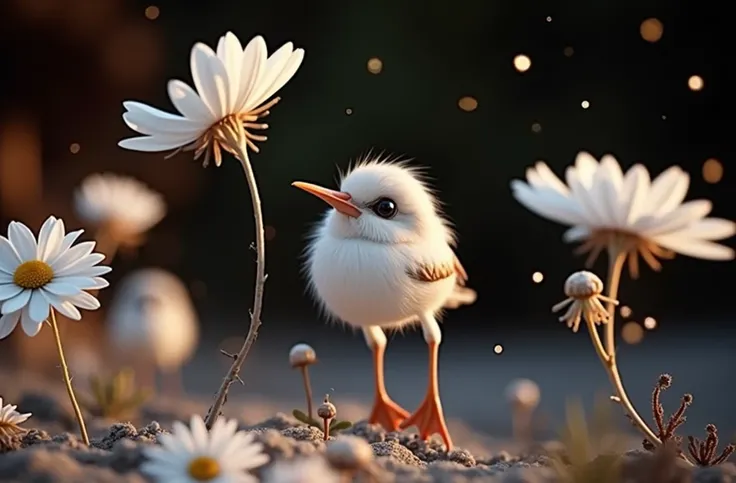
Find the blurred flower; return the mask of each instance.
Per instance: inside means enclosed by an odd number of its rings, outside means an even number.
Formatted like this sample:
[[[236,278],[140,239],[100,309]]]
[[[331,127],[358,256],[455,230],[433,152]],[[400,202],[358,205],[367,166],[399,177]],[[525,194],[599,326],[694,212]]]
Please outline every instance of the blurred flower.
[[[141,235],[158,223],[166,214],[166,206],[162,196],[134,178],[105,173],[89,175],[81,184],[75,193],[75,208],[79,217],[83,220],[106,232],[118,242],[126,245],[137,246],[140,242]]]
[[[124,101],[125,112],[123,118],[127,125],[144,136],[122,140],[118,145],[127,149],[150,152],[173,150],[193,150],[195,159],[204,155],[203,165],[207,166],[212,155],[218,167],[221,163],[221,150],[235,153],[234,143],[246,144],[249,149],[259,152],[254,141],[265,141],[267,137],[253,134],[248,130],[269,128],[267,124],[257,123],[258,119],[268,115],[268,109],[278,102],[279,97],[263,104],[292,78],[301,64],[304,54],[303,49],[293,49],[292,43],[286,43],[268,58],[265,40],[260,36],[254,37],[244,49],[236,36],[229,32],[220,38],[216,52],[203,43],[196,43],[191,51],[190,64],[195,90],[181,80],[171,80],[168,85],[169,98],[181,115],[168,113],[135,101]]]
[[[540,400],[540,391],[539,387],[534,381],[527,379],[515,379],[506,387],[505,394],[507,400],[512,406],[521,408],[530,409],[536,408]]]
[[[63,220],[50,216],[40,229],[38,240],[27,226],[19,222],[10,222],[8,229],[8,238],[0,236],[0,300],[3,314],[0,320],[0,339],[7,337],[20,321],[23,329],[27,335],[34,336],[40,331],[41,325],[49,316],[51,306],[70,319],[79,320],[82,316],[77,308],[92,310],[99,308],[99,301],[84,290],[101,289],[110,285],[100,276],[110,272],[111,267],[97,266],[104,258],[104,254],[92,253],[95,242],[84,242],[71,247],[84,230],[74,231],[66,235]]]
[[[329,466],[323,457],[319,456],[314,456],[310,457],[302,457],[292,460],[283,460],[276,462],[266,470],[263,479],[263,483],[339,483],[341,480],[340,475]]]
[[[16,411],[17,407],[16,405],[3,405],[3,398],[0,396],[0,441],[13,437],[24,432],[24,430],[19,426],[26,421],[33,414],[29,413],[22,414]]]
[[[152,360],[158,368],[165,371],[178,369],[194,353],[199,335],[197,315],[187,289],[181,280],[170,272],[156,268],[148,268],[135,271],[125,277],[118,286],[108,314],[110,325],[109,335],[111,344],[122,353],[132,355],[136,360],[147,359]]]
[[[601,300],[618,305],[618,301],[602,295],[603,283],[597,275],[587,271],[578,271],[569,276],[564,285],[564,291],[568,298],[552,307],[552,311],[557,312],[570,305],[567,311],[558,320],[566,321],[569,328],[572,328],[573,332],[577,332],[582,317],[592,324],[606,323],[612,317],[603,306]]]
[[[163,434],[158,437],[161,445],[143,449],[145,455],[149,460],[142,464],[141,471],[159,482],[195,483],[209,481],[220,483],[255,483],[259,480],[246,472],[257,468],[268,462],[269,458],[263,451],[262,444],[254,442],[254,434],[237,430],[237,421],[220,419],[216,421],[211,430],[207,430],[201,416],[193,415],[191,419],[189,428],[179,421],[173,422],[173,434]]]
[[[528,183],[518,180],[510,182],[514,197],[527,208],[539,215],[572,227],[563,235],[566,242],[584,241],[578,252],[589,252],[587,266],[591,265],[604,248],[627,254],[631,276],[638,277],[638,259],[640,255],[653,270],[661,270],[661,265],[657,258],[671,258],[675,252],[698,258],[717,260],[729,260],[735,258],[733,249],[712,242],[730,237],[736,233],[736,224],[728,220],[706,217],[713,207],[709,200],[696,200],[683,203],[689,186],[689,175],[677,166],[670,167],[652,181],[646,168],[640,164],[633,165],[625,174],[613,156],[605,154],[599,163],[588,153],[580,152],[574,166],[567,167],[565,185],[544,162],[539,162],[525,173]]]

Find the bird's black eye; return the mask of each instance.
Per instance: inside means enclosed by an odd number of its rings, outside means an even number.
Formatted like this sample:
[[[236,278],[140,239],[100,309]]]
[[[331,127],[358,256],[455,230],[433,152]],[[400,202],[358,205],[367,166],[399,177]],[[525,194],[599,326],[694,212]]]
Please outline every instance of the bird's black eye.
[[[387,219],[393,218],[397,214],[398,210],[398,206],[394,201],[389,198],[381,198],[372,205],[372,209],[374,213],[382,218]]]

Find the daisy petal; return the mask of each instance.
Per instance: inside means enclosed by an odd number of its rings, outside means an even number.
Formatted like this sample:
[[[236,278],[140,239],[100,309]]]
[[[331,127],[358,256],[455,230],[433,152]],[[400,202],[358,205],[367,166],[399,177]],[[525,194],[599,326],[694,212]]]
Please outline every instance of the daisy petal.
[[[67,301],[78,307],[82,309],[89,310],[96,310],[100,307],[100,303],[97,298],[86,292],[83,291],[78,294],[67,298]]]
[[[18,266],[22,262],[17,252],[13,247],[10,241],[0,235],[0,272],[12,275]]]
[[[40,292],[48,302],[50,304],[61,314],[73,320],[81,320],[81,315],[77,308],[63,298],[55,295],[45,290],[41,289]]]
[[[175,108],[185,117],[199,123],[206,128],[210,124],[217,120],[213,116],[200,97],[189,85],[180,80],[170,80],[167,87],[168,94]]]
[[[36,259],[37,242],[34,236],[30,229],[25,225],[19,222],[11,222],[8,228],[8,237],[10,242],[13,246],[23,262]]]
[[[124,139],[118,142],[118,146],[125,149],[144,152],[157,152],[177,149],[193,142],[197,136],[185,137],[166,135],[159,135],[157,136],[144,136]]]
[[[65,235],[61,242],[60,246],[58,248],[58,252],[47,260],[46,261],[48,264],[53,266],[56,261],[60,256],[64,254],[81,235],[85,230],[76,230]]]
[[[663,235],[669,233],[680,230],[690,224],[707,216],[712,211],[712,202],[705,200],[693,200],[685,203],[661,217],[647,217],[640,219],[641,223],[634,224],[641,232],[649,236]]]
[[[65,284],[69,284],[82,290],[89,290],[106,288],[110,285],[104,278],[97,277],[73,276],[57,277],[54,282]],[[75,293],[68,295],[77,295]]]
[[[676,234],[664,235],[654,237],[654,241],[663,247],[691,257],[712,260],[730,260],[734,259],[734,249],[708,241],[683,237]]]
[[[169,113],[137,101],[126,101],[123,104],[127,111],[123,116],[124,120],[129,127],[135,131],[145,135],[151,135],[192,136],[196,137],[201,131],[209,126],[210,122],[206,121],[196,121],[189,118]]]
[[[14,312],[19,310],[28,304],[31,296],[32,290],[24,289],[21,293],[3,302],[2,307],[2,315]]]
[[[15,312],[3,315],[0,318],[0,339],[3,339],[10,335],[17,325],[21,315],[21,310]]]
[[[33,320],[30,314],[29,306],[25,306],[21,312],[21,326],[24,332],[30,337],[35,337],[40,331],[42,327],[42,322]]]
[[[244,112],[246,103],[250,97],[254,88],[262,76],[267,57],[267,49],[265,41],[262,36],[255,36],[247,45],[241,58],[239,89],[239,93],[235,103],[235,107],[238,112]]]
[[[196,43],[192,49],[190,60],[191,72],[195,86],[202,100],[216,120],[222,119],[228,114],[229,98],[229,83],[227,73],[222,62],[210,47],[202,43]]]
[[[43,286],[43,290],[45,290],[55,295],[64,297],[69,296],[73,296],[79,294],[81,290],[81,288],[73,284],[61,282],[55,280]]]
[[[0,284],[0,302],[11,298],[19,294],[23,289],[22,287],[18,286],[13,283],[6,284]]]
[[[717,218],[706,218],[697,221],[676,232],[677,235],[689,238],[695,238],[703,240],[720,240],[728,238],[736,234],[736,225],[733,221]]]
[[[52,262],[51,261],[50,265],[56,275],[62,275],[63,271],[76,264],[85,257],[91,254],[96,244],[95,242],[90,241],[86,242],[83,242],[69,249]]]
[[[511,185],[514,198],[531,211],[539,215],[557,222],[571,225],[584,224],[586,219],[572,200],[551,189],[535,190],[519,180],[512,180]]]
[[[28,315],[31,320],[40,324],[49,317],[50,307],[48,302],[41,292],[41,290],[34,290],[31,296],[28,306]],[[23,329],[30,335],[26,329],[25,314],[24,314]]]

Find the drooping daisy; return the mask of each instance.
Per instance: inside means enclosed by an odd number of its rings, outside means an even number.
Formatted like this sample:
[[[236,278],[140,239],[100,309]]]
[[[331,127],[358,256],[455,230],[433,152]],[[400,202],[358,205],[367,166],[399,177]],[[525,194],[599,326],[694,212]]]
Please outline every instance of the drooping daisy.
[[[568,306],[568,310],[558,320],[566,322],[568,327],[577,332],[582,318],[594,325],[608,322],[611,316],[603,306],[601,300],[618,306],[618,301],[603,295],[603,283],[597,275],[587,271],[578,271],[569,276],[565,282],[564,289],[567,298],[553,307],[552,311],[557,312]]]
[[[340,483],[342,480],[339,473],[333,469],[322,456],[315,455],[310,457],[302,457],[291,460],[282,460],[276,462],[264,471],[263,482],[266,483]]]
[[[74,206],[79,217],[99,230],[103,230],[118,243],[130,246],[140,245],[142,235],[159,222],[166,213],[166,205],[161,195],[134,178],[110,173],[89,175],[81,184],[74,196]]]
[[[110,285],[101,276],[111,271],[110,267],[97,265],[104,259],[104,255],[92,252],[96,242],[84,242],[72,246],[84,230],[66,233],[63,221],[50,215],[41,228],[37,239],[27,226],[19,222],[10,222],[8,229],[8,238],[0,236],[0,298],[2,316],[0,320],[0,339],[7,337],[19,322],[27,335],[34,336],[40,331],[42,323],[49,317],[51,307],[70,319],[79,320],[81,315],[78,309],[94,310],[100,307],[99,301],[85,290],[101,289]]]
[[[661,265],[657,258],[671,258],[675,252],[694,257],[713,260],[732,260],[735,253],[731,248],[712,242],[730,237],[736,233],[736,224],[728,219],[706,218],[713,208],[709,200],[684,201],[689,185],[689,176],[678,166],[671,167],[652,180],[646,168],[637,163],[624,174],[616,159],[610,155],[603,156],[600,163],[585,151],[577,155],[575,165],[566,169],[566,184],[559,179],[544,162],[539,162],[525,173],[527,181],[513,180],[511,186],[515,198],[528,209],[539,215],[572,227],[562,236],[566,242],[583,242],[577,251],[581,253],[588,252],[587,266],[591,265],[604,248],[627,255],[631,275],[637,277],[639,255],[653,270],[661,270]]]
[[[209,432],[200,416],[193,415],[189,427],[178,421],[174,423],[172,434],[163,434],[158,437],[161,445],[145,448],[144,453],[148,460],[141,466],[140,470],[158,482],[174,483],[198,483],[202,482],[225,483],[257,483],[257,479],[247,472],[261,466],[269,461],[269,457],[264,453],[262,444],[254,442],[254,434],[237,430],[237,420],[227,421],[221,418],[216,421]]]
[[[25,430],[19,426],[33,414],[29,413],[18,413],[16,405],[3,405],[3,398],[0,396],[0,443],[25,432]]]
[[[169,97],[180,114],[172,114],[135,101],[127,101],[123,104],[127,111],[122,117],[128,126],[144,136],[122,140],[119,144],[123,148],[140,151],[155,152],[174,150],[193,150],[195,160],[204,154],[203,165],[207,166],[211,156],[220,166],[222,150],[234,153],[233,142],[245,143],[249,149],[258,152],[255,141],[266,141],[266,136],[251,134],[251,130],[265,130],[269,126],[257,121],[269,114],[269,110],[280,98],[265,102],[288,82],[301,65],[305,51],[294,48],[291,42],[285,44],[269,57],[264,38],[255,36],[244,49],[236,36],[230,32],[220,38],[216,52],[203,43],[196,43],[191,51],[190,64],[195,90],[181,80],[171,80],[168,85]]]

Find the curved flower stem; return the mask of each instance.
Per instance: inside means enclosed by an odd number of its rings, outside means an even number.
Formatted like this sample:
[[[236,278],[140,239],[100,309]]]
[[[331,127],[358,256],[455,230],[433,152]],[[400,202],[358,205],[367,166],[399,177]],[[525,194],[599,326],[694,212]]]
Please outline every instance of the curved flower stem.
[[[633,422],[644,434],[646,438],[653,444],[659,446],[662,442],[637,412],[628,396],[624,387],[616,361],[615,328],[615,313],[616,307],[613,303],[608,302],[606,309],[610,316],[605,326],[605,353],[602,346],[598,332],[595,326],[589,323],[588,328],[594,341],[594,345],[618,397],[619,402]],[[608,291],[607,296],[613,300],[617,300],[622,270],[628,254],[619,248],[615,243],[609,247],[609,263],[606,287]],[[692,464],[686,457],[682,456],[688,463]]]
[[[225,403],[230,386],[236,381],[240,380],[239,374],[243,364],[250,350],[258,335],[258,331],[261,324],[261,316],[263,297],[266,279],[265,266],[265,244],[264,225],[259,192],[254,173],[246,152],[246,145],[243,137],[240,142],[234,143],[233,147],[242,166],[250,191],[255,222],[255,247],[257,256],[256,265],[256,275],[253,307],[250,317],[250,325],[244,342],[238,353],[233,355],[233,362],[217,393],[214,403],[210,408],[205,419],[206,428],[211,429],[220,414],[221,410]]]
[[[51,307],[50,314],[50,320],[53,331],[61,366],[63,379],[78,423],[82,439],[85,444],[89,446],[90,442],[81,410],[78,404],[72,387],[71,380],[63,349],[58,325],[55,314],[55,310]]]

